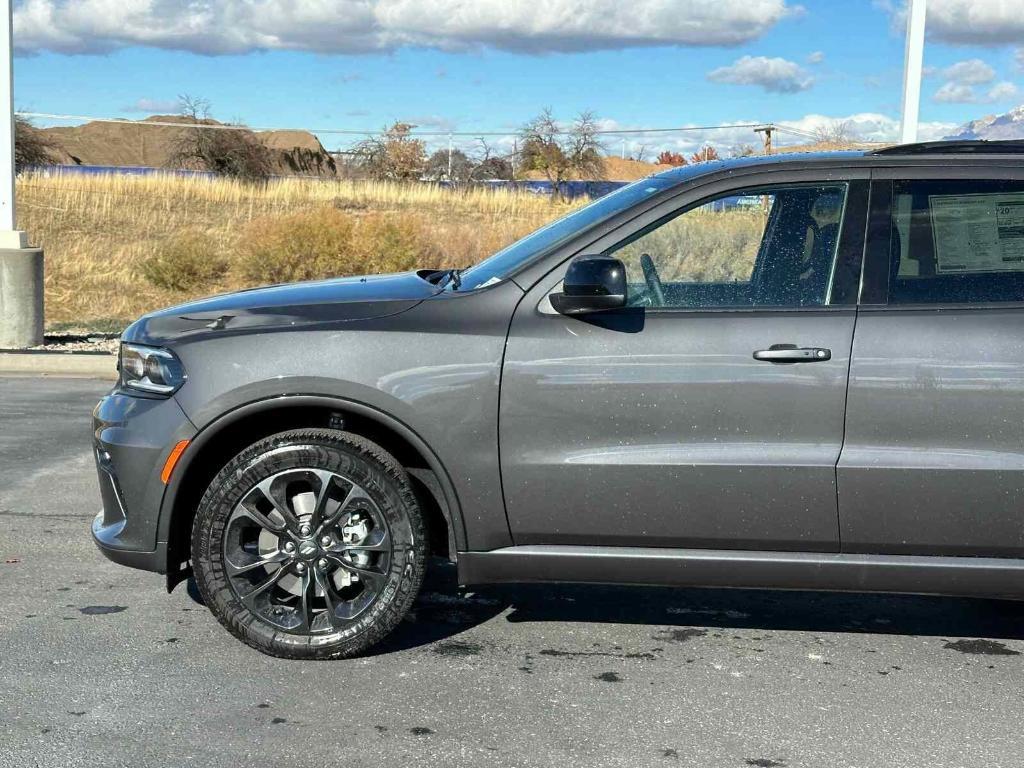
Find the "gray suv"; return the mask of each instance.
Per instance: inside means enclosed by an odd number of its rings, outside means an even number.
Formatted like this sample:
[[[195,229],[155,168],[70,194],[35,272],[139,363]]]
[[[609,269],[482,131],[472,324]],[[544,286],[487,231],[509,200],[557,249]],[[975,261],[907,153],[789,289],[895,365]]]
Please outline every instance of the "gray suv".
[[[166,574],[169,589],[193,573],[205,603],[230,633],[263,652],[293,658],[339,658],[364,651],[390,632],[414,602],[431,553],[453,560],[462,584],[552,581],[870,591],[1023,597],[1024,588],[1024,143],[947,142],[854,152],[747,158],[679,168],[638,181],[551,224],[469,269],[350,278],[264,288],[194,302],[144,316],[122,335],[119,384],[95,408],[94,444],[104,502],[91,530],[100,550],[115,562]]]

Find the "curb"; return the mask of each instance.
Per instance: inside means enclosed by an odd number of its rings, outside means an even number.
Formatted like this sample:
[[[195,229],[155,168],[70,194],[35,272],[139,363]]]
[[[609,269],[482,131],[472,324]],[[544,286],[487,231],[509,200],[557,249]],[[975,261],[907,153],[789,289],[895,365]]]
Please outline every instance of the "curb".
[[[77,353],[28,350],[24,351],[0,351],[0,375],[39,376],[94,378],[113,380],[117,378],[117,355],[103,353]]]

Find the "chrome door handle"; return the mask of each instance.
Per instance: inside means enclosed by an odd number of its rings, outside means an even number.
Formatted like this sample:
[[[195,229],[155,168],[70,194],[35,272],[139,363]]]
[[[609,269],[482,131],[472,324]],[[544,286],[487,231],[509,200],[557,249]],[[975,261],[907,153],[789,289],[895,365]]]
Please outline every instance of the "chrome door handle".
[[[828,348],[811,347],[799,348],[794,345],[782,344],[776,344],[765,350],[754,351],[753,356],[754,360],[776,363],[795,363],[827,361],[831,359],[831,352]]]

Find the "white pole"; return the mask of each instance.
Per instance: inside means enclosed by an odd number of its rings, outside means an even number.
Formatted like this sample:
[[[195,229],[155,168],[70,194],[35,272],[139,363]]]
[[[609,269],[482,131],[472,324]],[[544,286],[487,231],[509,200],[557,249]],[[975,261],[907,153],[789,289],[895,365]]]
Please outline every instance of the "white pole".
[[[3,0],[3,6],[0,10],[0,22],[4,25],[0,32],[0,238],[5,239],[9,237],[6,233],[15,231],[15,197],[13,85],[12,0]],[[4,247],[19,247],[5,243],[0,243]]]
[[[625,158],[626,150],[626,141],[624,137],[622,140],[621,157],[624,161]]]
[[[901,132],[900,143],[915,143],[918,139],[918,126],[925,32],[926,10],[926,0],[909,0],[908,5],[904,73]]]
[[[449,133],[448,140],[448,167],[447,178],[449,182],[452,180],[453,150],[453,138],[451,133]]]
[[[14,129],[12,59],[12,0],[2,0],[3,4],[0,8],[0,24],[4,25],[0,32],[0,347],[23,348],[42,344],[44,336],[44,274],[42,249],[29,249],[25,233],[15,231],[15,205]]]

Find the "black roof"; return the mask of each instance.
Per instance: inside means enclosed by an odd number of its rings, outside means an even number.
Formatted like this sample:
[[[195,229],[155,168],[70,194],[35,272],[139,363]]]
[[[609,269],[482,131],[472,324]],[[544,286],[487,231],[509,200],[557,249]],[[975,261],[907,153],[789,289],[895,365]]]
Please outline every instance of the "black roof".
[[[904,144],[881,148],[868,153],[875,156],[918,155],[932,154],[1024,154],[1024,140],[945,140]]]
[[[856,149],[797,152],[781,152],[770,155],[759,155],[722,159],[676,167],[653,175],[678,185],[699,177],[719,173],[730,173],[746,168],[815,168],[866,164],[870,166],[896,164],[929,165],[944,159],[961,159],[969,163],[1011,158],[1014,166],[1024,162],[1024,140],[987,141],[981,140],[946,140],[897,145],[871,150]]]

